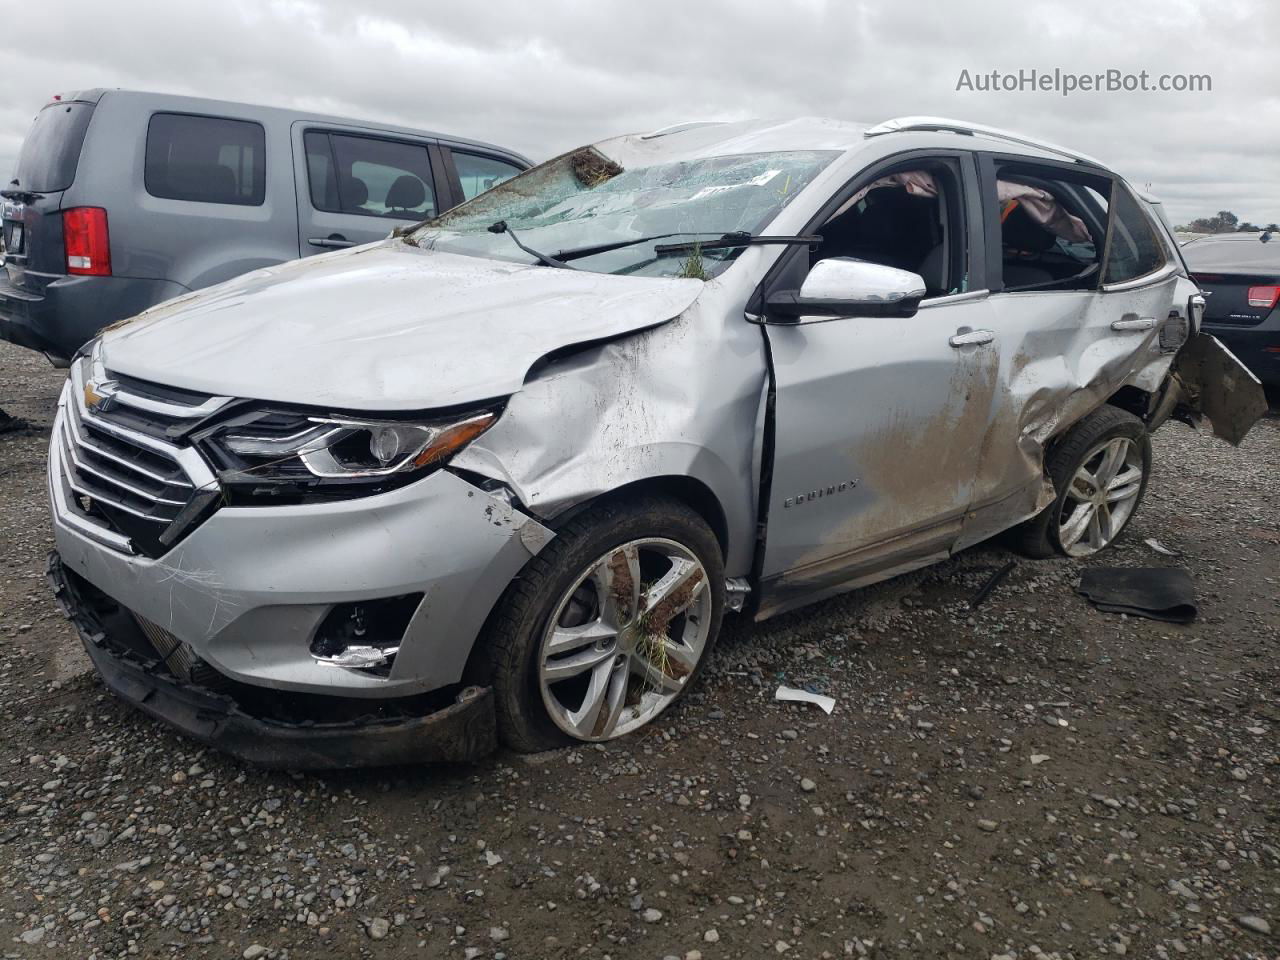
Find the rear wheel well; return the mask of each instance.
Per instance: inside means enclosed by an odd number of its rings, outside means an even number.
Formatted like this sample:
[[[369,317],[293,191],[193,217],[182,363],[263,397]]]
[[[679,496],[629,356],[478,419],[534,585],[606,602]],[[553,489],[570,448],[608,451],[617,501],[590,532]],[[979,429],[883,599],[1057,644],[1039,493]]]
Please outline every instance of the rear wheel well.
[[[1131,413],[1144,423],[1148,423],[1155,401],[1155,396],[1135,386],[1125,385],[1119,388],[1092,412],[1104,409],[1109,406]],[[1043,455],[1045,461],[1079,421],[1075,421],[1069,426],[1055,434],[1045,444]]]
[[[1104,402],[1109,405],[1127,411],[1145,422],[1150,414],[1153,400],[1153,395],[1137,387],[1130,385],[1126,385],[1121,387]]]

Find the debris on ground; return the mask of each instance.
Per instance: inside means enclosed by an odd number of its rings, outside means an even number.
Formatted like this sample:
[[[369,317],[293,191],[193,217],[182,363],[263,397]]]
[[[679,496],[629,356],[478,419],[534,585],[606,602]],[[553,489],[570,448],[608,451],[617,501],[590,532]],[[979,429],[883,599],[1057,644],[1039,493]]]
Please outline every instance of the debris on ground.
[[[0,408],[0,434],[19,431],[29,429],[29,424],[22,418],[13,416]]]
[[[1142,617],[1166,622],[1185,624],[1194,620],[1198,612],[1194,582],[1186,569],[1163,567],[1092,567],[1084,570],[1077,590],[1092,602],[1097,609],[1105,612]]]
[[[1016,566],[1016,561],[1011,559],[994,571],[970,600],[969,605],[971,609],[976,609],[984,602],[995,588]]]
[[[780,701],[801,702],[816,705],[830,715],[834,708],[836,701],[832,697],[807,690],[784,686],[776,688],[774,699]]]

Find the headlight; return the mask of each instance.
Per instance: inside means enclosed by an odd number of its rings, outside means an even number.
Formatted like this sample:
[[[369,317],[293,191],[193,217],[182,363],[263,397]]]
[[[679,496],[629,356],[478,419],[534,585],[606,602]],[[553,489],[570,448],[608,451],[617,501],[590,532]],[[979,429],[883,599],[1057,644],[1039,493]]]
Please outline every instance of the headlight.
[[[385,420],[296,414],[277,411],[261,411],[231,421],[196,439],[214,462],[224,487],[243,493],[286,495],[325,488],[345,488],[347,494],[377,492],[409,481],[437,467],[490,427],[498,419],[496,411],[484,410],[448,419],[424,421]]]

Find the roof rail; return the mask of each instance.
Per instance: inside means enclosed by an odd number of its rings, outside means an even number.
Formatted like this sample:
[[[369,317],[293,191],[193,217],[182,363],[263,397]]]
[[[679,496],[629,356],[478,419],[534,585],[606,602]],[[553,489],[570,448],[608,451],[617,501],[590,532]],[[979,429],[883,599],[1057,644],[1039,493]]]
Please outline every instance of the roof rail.
[[[950,132],[965,135],[981,135],[1041,149],[1078,161],[1104,167],[1100,161],[1081,152],[991,126],[944,118],[927,116],[905,116],[887,120],[866,130],[863,136],[871,137],[900,132],[917,131],[935,131]]]
[[[724,124],[729,121],[719,120],[693,120],[672,124],[641,135],[639,138],[644,140],[657,138],[683,132],[705,126]]]

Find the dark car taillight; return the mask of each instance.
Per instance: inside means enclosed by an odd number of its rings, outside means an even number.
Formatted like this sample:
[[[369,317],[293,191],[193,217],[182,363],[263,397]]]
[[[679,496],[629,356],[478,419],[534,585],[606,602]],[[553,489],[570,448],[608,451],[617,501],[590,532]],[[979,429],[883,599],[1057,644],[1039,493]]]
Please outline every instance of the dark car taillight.
[[[1248,306],[1269,309],[1274,308],[1280,297],[1280,286],[1276,285],[1249,286],[1247,293]]]
[[[111,274],[109,239],[106,209],[93,207],[78,207],[63,211],[63,228],[67,273],[77,275],[106,276]]]

